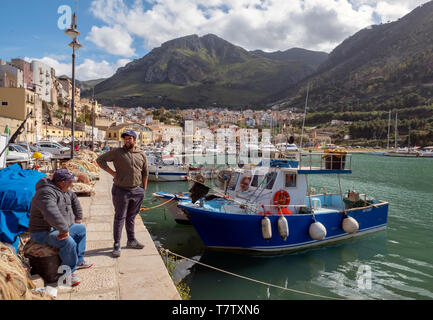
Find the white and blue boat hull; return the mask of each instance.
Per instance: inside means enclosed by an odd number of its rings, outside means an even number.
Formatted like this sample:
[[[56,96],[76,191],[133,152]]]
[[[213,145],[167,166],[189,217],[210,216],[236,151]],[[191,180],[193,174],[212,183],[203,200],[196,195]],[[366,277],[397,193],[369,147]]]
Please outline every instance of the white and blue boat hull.
[[[315,240],[310,237],[309,228],[314,221],[312,214],[301,214],[285,215],[289,228],[289,236],[284,241],[278,232],[278,223],[279,215],[268,215],[272,228],[272,236],[268,241],[263,238],[261,226],[263,215],[255,214],[240,214],[219,212],[191,206],[187,204],[177,205],[188,214],[190,221],[207,247],[219,249],[245,250],[267,252],[283,251],[306,248],[345,239],[376,231],[382,230],[386,228],[388,212],[388,203],[383,202],[369,207],[349,210],[348,215],[356,220],[359,225],[359,231],[353,234],[346,233],[342,228],[342,223],[344,216],[343,212],[318,213],[314,215],[316,220],[325,226],[328,235],[322,240]]]

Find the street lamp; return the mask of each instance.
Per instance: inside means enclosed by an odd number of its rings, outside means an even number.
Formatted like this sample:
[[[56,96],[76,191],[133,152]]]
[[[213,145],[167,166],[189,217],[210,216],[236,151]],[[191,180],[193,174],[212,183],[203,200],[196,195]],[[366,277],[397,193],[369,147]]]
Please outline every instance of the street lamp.
[[[72,20],[71,27],[64,32],[74,40],[68,45],[73,48],[72,61],[72,88],[71,111],[71,141],[72,139],[71,148],[71,160],[74,156],[75,143],[74,138],[75,129],[74,131],[75,111],[75,51],[78,51],[82,46],[76,38],[81,34],[75,29],[77,28],[76,21],[76,16],[75,12],[72,16]]]

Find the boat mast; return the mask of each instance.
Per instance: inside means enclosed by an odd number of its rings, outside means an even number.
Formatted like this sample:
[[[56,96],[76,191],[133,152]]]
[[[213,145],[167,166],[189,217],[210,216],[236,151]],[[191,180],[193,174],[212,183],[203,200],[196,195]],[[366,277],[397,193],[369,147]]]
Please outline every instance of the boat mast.
[[[408,150],[409,152],[410,144],[410,132],[411,128],[409,123],[408,134]]]
[[[302,149],[302,145],[304,132],[304,128],[306,115],[307,106],[309,91],[309,85],[308,83],[307,90],[307,94],[306,96],[305,107],[303,120],[302,129],[300,145],[300,149]]]
[[[387,143],[387,149],[389,149],[389,144],[390,132],[391,116],[391,110],[389,110],[388,128]]]
[[[397,134],[398,130],[397,123],[398,125],[397,120],[397,114],[396,112],[395,125],[395,149],[397,149]]]

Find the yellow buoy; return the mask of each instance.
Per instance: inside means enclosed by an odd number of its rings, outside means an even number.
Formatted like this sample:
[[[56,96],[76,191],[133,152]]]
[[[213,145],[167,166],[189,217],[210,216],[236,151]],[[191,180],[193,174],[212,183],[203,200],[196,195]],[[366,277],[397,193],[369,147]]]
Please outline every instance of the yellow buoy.
[[[32,156],[34,159],[38,159],[42,158],[42,154],[39,152],[34,152]]]

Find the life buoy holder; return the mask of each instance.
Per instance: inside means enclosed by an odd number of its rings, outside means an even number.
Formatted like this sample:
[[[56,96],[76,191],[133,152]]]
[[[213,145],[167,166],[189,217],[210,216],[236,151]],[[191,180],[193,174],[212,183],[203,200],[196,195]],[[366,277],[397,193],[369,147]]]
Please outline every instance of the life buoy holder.
[[[245,177],[243,177],[240,183],[240,187],[242,191],[247,191],[248,189],[252,178],[247,176]]]
[[[289,205],[290,203],[290,195],[287,191],[283,190],[280,190],[276,192],[273,198],[273,205],[278,206],[278,205],[285,206]]]

